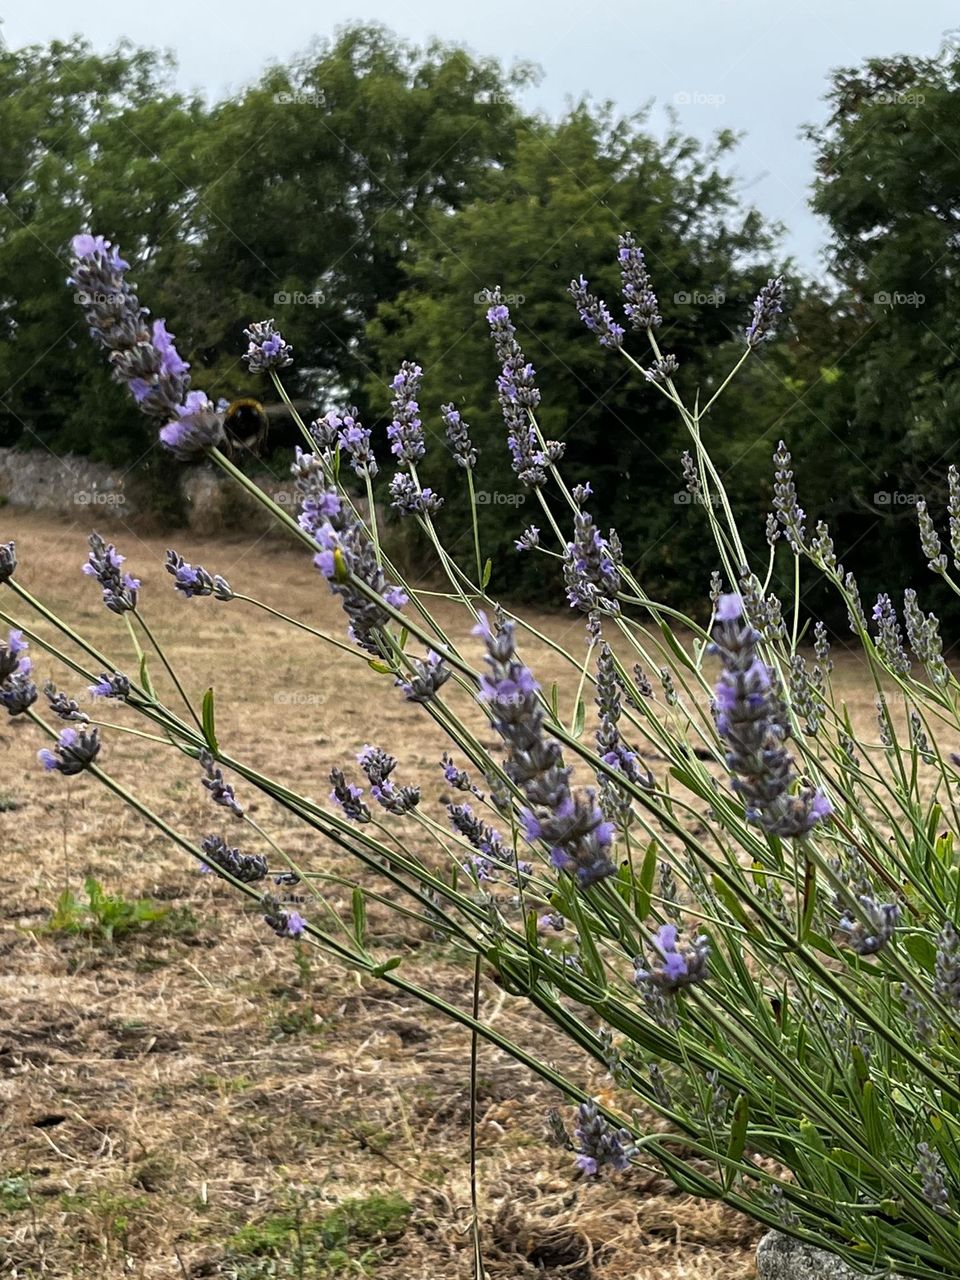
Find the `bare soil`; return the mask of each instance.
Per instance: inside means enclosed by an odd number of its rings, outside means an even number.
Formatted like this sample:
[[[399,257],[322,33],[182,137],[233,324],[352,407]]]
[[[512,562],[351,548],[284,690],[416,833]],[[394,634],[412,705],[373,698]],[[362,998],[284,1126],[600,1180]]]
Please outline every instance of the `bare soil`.
[[[277,939],[252,910],[89,777],[66,779],[38,768],[39,731],[24,719],[0,721],[0,912],[0,1277],[217,1277],[366,1275],[401,1280],[471,1277],[467,1032],[316,951]],[[525,1277],[559,1280],[736,1280],[752,1276],[756,1228],[721,1206],[682,1195],[663,1179],[633,1172],[614,1181],[584,1179],[548,1137],[544,1114],[563,1099],[493,1047],[480,1045],[478,1164],[482,1248],[489,1280]],[[399,781],[422,781],[434,807],[444,788],[438,764],[445,742],[423,714],[360,661],[243,604],[179,598],[162,568],[165,542],[122,529],[112,535],[143,582],[144,610],[194,696],[216,687],[219,735],[234,754],[269,769],[309,795],[325,796],[331,765],[349,767],[365,741],[380,744],[400,758]],[[87,528],[7,512],[2,536],[17,538],[23,584],[130,670],[133,654],[124,624],[102,608],[96,583],[81,575]],[[304,555],[268,539],[197,544],[186,539],[176,549],[245,592],[338,637],[343,615]],[[243,835],[212,805],[191,762],[138,737],[106,731],[102,766],[191,839],[218,830],[237,843]],[[127,900],[153,899],[171,911],[161,922],[114,941],[49,928],[64,888],[81,897],[88,875]],[[559,1045],[527,1006],[484,979],[482,1015],[571,1070],[596,1093],[612,1089],[610,1079]],[[473,972],[447,948],[400,920],[394,943],[449,1001],[469,1008]],[[244,794],[255,820],[306,867],[351,874],[352,866],[260,797]],[[297,1252],[345,1204],[396,1193],[411,1210]],[[580,623],[559,613],[538,617],[540,630],[582,648]],[[33,647],[38,672],[80,697],[82,684]],[[53,633],[4,589],[0,608],[45,636]],[[560,670],[554,655],[528,650],[546,683]],[[347,911],[350,892],[333,884],[326,892],[335,909]],[[143,727],[133,714],[112,704],[103,718]],[[840,677],[855,694],[857,671],[839,656]],[[278,1232],[290,1240],[284,1259],[269,1257]],[[444,622],[463,628],[462,614],[440,602]]]

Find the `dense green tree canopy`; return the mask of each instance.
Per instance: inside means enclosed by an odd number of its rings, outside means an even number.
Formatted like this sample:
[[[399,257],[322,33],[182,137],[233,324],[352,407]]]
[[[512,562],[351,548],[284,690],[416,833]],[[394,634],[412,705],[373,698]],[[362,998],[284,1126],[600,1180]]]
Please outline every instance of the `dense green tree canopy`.
[[[619,314],[618,234],[630,229],[644,248],[665,318],[657,340],[681,362],[678,382],[692,399],[698,385],[706,397],[743,349],[743,331],[753,297],[769,274],[770,238],[755,214],[741,209],[721,165],[734,140],[726,135],[707,149],[676,132],[657,143],[637,119],[620,120],[581,104],[556,126],[533,121],[524,129],[513,166],[490,174],[483,198],[425,228],[407,262],[408,285],[395,301],[382,304],[371,332],[381,371],[368,388],[375,403],[385,410],[388,375],[405,357],[423,365],[426,420],[438,431],[440,402],[453,401],[470,423],[482,454],[480,482],[494,496],[480,511],[487,546],[511,577],[532,591],[543,579],[543,561],[517,561],[511,544],[529,520],[543,526],[543,515],[510,470],[494,384],[497,371],[485,317],[490,286],[499,285],[511,305],[521,344],[536,368],[543,397],[539,418],[547,436],[565,441],[567,475],[592,484],[597,518],[615,524],[637,570],[654,591],[671,590],[682,575],[687,591],[705,589],[713,563],[700,556],[704,513],[690,508],[682,479],[681,453],[689,444],[673,410],[620,355],[601,350],[579,320],[566,286],[582,273]],[[733,490],[757,506],[760,535],[769,488],[769,449],[762,443],[763,406],[775,403],[781,374],[750,368],[710,419],[712,442]],[[439,432],[423,472],[448,499],[448,519],[462,523],[461,485]],[[645,366],[653,360],[645,338],[635,334],[627,349]]]

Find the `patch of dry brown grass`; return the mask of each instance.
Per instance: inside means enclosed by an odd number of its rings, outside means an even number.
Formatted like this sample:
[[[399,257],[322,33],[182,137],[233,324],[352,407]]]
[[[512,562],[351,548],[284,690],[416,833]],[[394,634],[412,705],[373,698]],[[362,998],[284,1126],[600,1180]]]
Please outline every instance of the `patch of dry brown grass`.
[[[0,1277],[226,1276],[225,1244],[240,1227],[284,1210],[298,1190],[310,1192],[312,1214],[372,1192],[399,1190],[414,1207],[404,1238],[379,1252],[368,1274],[399,1280],[471,1277],[466,1033],[315,952],[298,970],[294,946],[274,939],[258,918],[91,780],[45,776],[35,764],[36,730],[6,718],[0,726],[3,936],[0,981],[0,1201],[8,1207],[0,1233]],[[691,1200],[663,1180],[633,1172],[614,1182],[577,1180],[567,1155],[547,1143],[542,1116],[559,1098],[525,1071],[485,1044],[480,1050],[479,1174],[484,1249],[489,1276],[577,1280],[735,1280],[752,1275],[755,1228],[718,1205]],[[364,741],[380,742],[400,758],[400,779],[439,778],[442,736],[365,665],[237,604],[179,600],[162,570],[163,541],[121,530],[117,539],[145,583],[144,604],[190,689],[217,688],[219,733],[234,754],[271,769],[308,794],[325,795],[330,766],[351,759]],[[124,663],[131,661],[123,625],[100,607],[96,587],[80,575],[86,529],[18,515],[3,536],[17,536],[23,583]],[[339,636],[342,615],[304,556],[268,540],[201,545],[185,537],[176,548],[259,597]],[[59,893],[90,875],[127,897],[151,896],[194,913],[196,931],[145,934],[112,949],[43,931]],[[187,763],[131,736],[107,733],[102,764],[178,827],[195,836],[225,827]],[[468,1006],[471,972],[413,928],[392,941],[452,1001]],[[532,1043],[555,1061],[570,1057],[528,1007],[487,983],[483,1011],[508,1034]],[[345,869],[338,855],[262,800],[249,806],[277,840],[312,868]],[[557,638],[573,639],[569,615],[539,617],[537,625]],[[561,670],[554,656],[529,650],[545,683]],[[599,1090],[603,1077],[571,1057],[570,1064]],[[439,607],[445,622],[462,628],[461,614]],[[332,905],[347,909],[346,891],[329,890]],[[855,695],[857,671],[839,675]],[[59,675],[35,652],[41,675]]]

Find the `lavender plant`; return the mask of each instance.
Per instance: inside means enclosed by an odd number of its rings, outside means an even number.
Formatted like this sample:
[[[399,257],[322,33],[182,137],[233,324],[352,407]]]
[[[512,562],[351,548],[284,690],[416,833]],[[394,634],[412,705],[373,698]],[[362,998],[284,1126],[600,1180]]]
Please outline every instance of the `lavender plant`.
[[[858,1268],[927,1278],[960,1275],[960,868],[957,861],[960,690],[918,586],[902,608],[911,662],[894,600],[882,594],[869,620],[824,524],[801,511],[788,449],[777,447],[767,565],[753,565],[704,435],[709,409],[745,361],[759,358],[783,308],[782,280],[770,280],[754,303],[732,374],[702,405],[679,394],[676,359],[658,345],[659,306],[643,253],[629,234],[619,240],[623,320],[578,277],[569,289],[580,318],[601,348],[674,406],[690,437],[682,471],[718,553],[706,627],[649,598],[612,530],[603,535],[588,508],[590,485],[568,486],[559,468],[563,445],[544,439],[536,416],[541,394],[498,290],[488,314],[499,373],[496,388],[516,477],[539,507],[538,524],[517,531],[517,552],[558,557],[581,644],[567,650],[491,595],[475,518],[471,563],[462,563],[437,496],[420,484],[429,388],[418,365],[407,361],[393,380],[392,499],[422,529],[466,625],[452,636],[392,563],[375,526],[375,444],[353,410],[336,409],[308,427],[291,466],[301,504],[296,517],[274,503],[220,451],[221,413],[190,379],[162,320],[149,325],[118,251],[101,237],[77,236],[73,277],[93,338],[176,457],[208,459],[274,515],[343,604],[347,639],[313,634],[378,671],[387,697],[406,698],[450,740],[433,776],[412,780],[386,747],[364,744],[332,770],[329,800],[307,798],[218,740],[213,689],[198,700],[184,685],[144,617],[144,589],[115,549],[93,534],[88,565],[118,626],[117,650],[106,656],[20,583],[13,543],[0,547],[7,643],[0,652],[0,701],[54,742],[40,751],[43,767],[105,786],[253,904],[275,935],[315,945],[488,1038],[576,1103],[570,1173],[613,1177],[632,1164],[660,1166],[689,1194],[720,1199],[761,1222],[833,1251]],[[370,900],[423,923],[457,953],[494,968],[504,990],[536,1007],[584,1057],[583,1073],[563,1072],[531,1050],[415,979],[366,926]],[[243,827],[242,848],[153,811],[109,772],[110,737],[145,721],[156,749],[181,753],[225,821]],[[844,602],[879,709],[874,731],[857,731],[833,680],[828,636],[817,627],[812,661],[800,647],[800,563],[820,574]],[[352,913],[344,918],[322,896],[323,873],[294,860],[250,814],[256,792],[351,859]],[[59,689],[46,689],[59,732],[38,713],[27,646],[57,658],[125,718],[110,728]],[[165,567],[178,594],[266,610],[292,627],[307,624],[230,589],[225,580],[170,553]],[[291,404],[278,375],[293,354],[270,320],[250,325],[248,358]],[[455,405],[436,408],[471,495],[478,454]],[[569,687],[545,693],[524,652],[532,638],[551,647],[570,672]],[[934,572],[959,592],[926,505],[919,529]],[[587,1059],[613,1074],[617,1104],[589,1096]],[[790,558],[795,592],[781,601],[770,591],[776,555]],[[950,472],[949,532],[954,555],[960,543],[960,488]],[[364,482],[369,503],[361,515],[340,459]],[[438,808],[441,780],[464,798]],[[277,890],[294,882],[306,892],[294,903]],[[590,693],[598,715],[587,731]]]

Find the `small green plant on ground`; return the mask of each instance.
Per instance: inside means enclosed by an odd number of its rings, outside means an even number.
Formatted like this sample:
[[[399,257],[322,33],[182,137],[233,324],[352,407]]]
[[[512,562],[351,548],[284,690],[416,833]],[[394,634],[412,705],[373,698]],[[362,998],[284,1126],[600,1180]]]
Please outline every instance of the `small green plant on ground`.
[[[290,1209],[258,1222],[245,1225],[228,1243],[228,1256],[231,1262],[256,1266],[268,1261],[278,1263],[278,1268],[265,1272],[254,1270],[237,1274],[324,1278],[350,1274],[371,1274],[387,1249],[401,1239],[407,1228],[412,1206],[397,1192],[347,1200],[325,1213],[314,1216],[308,1197],[298,1196]]]
[[[85,898],[77,896],[68,886],[59,896],[53,915],[44,928],[46,933],[62,936],[81,936],[103,944],[109,945],[131,935],[147,931],[181,934],[195,927],[190,911],[173,909],[148,898],[127,899],[120,895],[108,894],[94,877],[87,877],[84,883]]]

